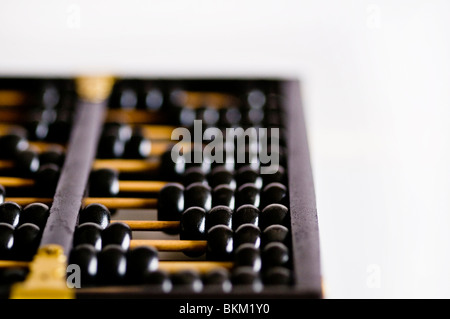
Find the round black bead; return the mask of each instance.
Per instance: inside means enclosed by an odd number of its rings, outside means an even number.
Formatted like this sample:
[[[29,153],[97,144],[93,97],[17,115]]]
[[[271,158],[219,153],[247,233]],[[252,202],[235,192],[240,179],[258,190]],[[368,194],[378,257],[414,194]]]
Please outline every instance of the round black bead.
[[[194,109],[187,107],[180,107],[176,106],[172,108],[172,112],[170,113],[174,114],[174,118],[176,119],[177,124],[188,128],[193,126],[194,122],[196,118],[196,113]]]
[[[75,246],[71,251],[69,257],[69,264],[78,265],[80,268],[80,274],[81,286],[84,287],[94,284],[96,280],[98,271],[98,264],[97,251],[92,245],[86,244]]]
[[[26,223],[21,225],[15,229],[14,238],[13,255],[14,253],[15,258],[22,260],[31,260],[36,252],[40,242],[41,235],[41,231],[39,227],[34,224]]]
[[[158,269],[158,254],[157,250],[152,247],[138,247],[129,251],[127,257],[127,277],[129,282],[133,284],[140,284],[144,283],[150,274]]]
[[[232,287],[231,281],[230,280],[230,276],[229,272],[225,269],[221,268],[217,268],[210,271],[203,276],[203,282],[206,287],[214,287],[215,289],[219,289],[223,292],[227,293],[231,291]]]
[[[232,226],[232,216],[233,212],[231,208],[226,206],[220,205],[212,208],[206,215],[206,229],[207,231],[213,227],[217,225],[223,225],[227,226],[231,228]]]
[[[195,292],[196,293],[201,292],[203,288],[203,284],[201,279],[198,273],[194,271],[190,270],[185,270],[176,272],[171,275],[171,279],[175,289],[179,289],[183,291]]]
[[[184,192],[185,208],[194,207],[200,207],[206,210],[210,210],[211,208],[212,200],[211,195],[211,191],[210,187],[201,183],[194,183],[186,187]]]
[[[235,159],[234,152],[233,148],[229,147],[223,147],[217,146],[212,149],[211,154],[210,163],[211,161],[211,174],[214,169],[221,167],[220,168],[227,170],[225,171],[233,172],[235,168]]]
[[[265,228],[265,229],[262,234],[262,240],[264,245],[265,245],[272,242],[278,242],[285,243],[287,240],[289,231],[287,227],[280,225],[272,225]]]
[[[286,265],[289,260],[289,251],[287,247],[283,244],[279,242],[274,242],[266,244],[262,252],[263,259],[263,263],[264,267],[273,267]]]
[[[263,279],[264,284],[269,285],[289,285],[291,282],[292,278],[291,272],[289,269],[282,267],[273,267],[264,272]]]
[[[211,169],[211,159],[207,156],[204,153],[202,149],[198,149],[194,146],[192,150],[183,155],[184,159],[186,163],[185,165],[186,169],[193,167],[197,167],[200,168],[206,175]]]
[[[118,86],[113,92],[111,98],[112,101],[111,106],[115,108],[128,109],[135,109],[137,106],[138,100],[138,96],[136,90],[128,86]]]
[[[27,149],[29,144],[26,138],[22,135],[18,133],[8,133],[10,134],[0,136],[0,158],[5,159],[13,159],[18,153]]]
[[[80,211],[79,216],[79,225],[89,222],[95,223],[99,225],[102,229],[106,228],[109,224],[111,219],[111,214],[108,208],[101,204],[95,203],[90,204]]]
[[[211,170],[211,171],[208,177],[208,182],[212,189],[220,185],[227,185],[234,189],[236,185],[234,178],[233,173],[224,166],[218,166]]]
[[[73,246],[76,247],[80,245],[88,244],[95,248],[95,250],[100,251],[102,248],[102,228],[98,224],[87,222],[89,223],[84,223],[78,226],[75,231],[73,241]]]
[[[37,193],[44,197],[53,197],[56,190],[57,185],[60,175],[60,169],[57,165],[53,164],[47,164],[45,165],[41,165],[40,168],[36,174],[35,183],[35,188]]]
[[[180,223],[180,240],[203,240],[205,237],[205,218],[206,212],[203,208],[197,207],[190,207],[183,212],[181,216]]]
[[[263,199],[262,202],[262,206],[263,208],[267,206],[268,205],[275,203],[279,203],[283,204],[285,201],[287,193],[287,189],[283,184],[279,183],[271,183],[264,187],[262,191],[261,198]]]
[[[260,192],[259,188],[252,183],[247,183],[239,187],[236,193],[236,207],[240,207],[240,206],[248,204],[253,205],[257,207],[260,205]]]
[[[213,207],[220,206],[226,206],[230,208],[230,209],[234,209],[235,207],[235,192],[233,188],[228,185],[219,185],[214,188],[212,194],[212,205]]]
[[[205,106],[204,107],[200,107],[196,109],[196,120],[200,120],[204,123],[201,123],[207,126],[207,127],[214,126],[218,123],[220,116],[219,112],[215,109],[211,107]]]
[[[133,132],[131,126],[127,124],[119,122],[109,122],[104,124],[103,130],[102,134],[107,135],[114,135],[118,137],[118,139],[124,142],[128,141],[131,137]]]
[[[121,284],[125,281],[126,277],[127,269],[127,261],[126,254],[121,246],[112,244],[104,247],[102,251],[98,253],[98,279],[101,284],[110,285],[116,285]]]
[[[126,142],[125,146],[124,157],[131,159],[143,159],[147,158],[150,154],[152,145],[150,140],[140,134],[133,134],[130,139],[130,140]]]
[[[129,247],[132,236],[132,232],[129,226],[126,224],[118,222],[115,222],[108,225],[102,232],[102,241],[103,247],[113,244],[122,247],[122,249],[127,250]]]
[[[20,215],[19,222],[20,225],[27,223],[31,223],[37,225],[41,229],[43,229],[47,221],[49,214],[49,208],[46,204],[40,203],[32,203],[24,207]]]
[[[269,226],[272,225],[277,224],[284,225],[288,214],[288,209],[286,206],[279,204],[271,204],[267,206],[261,211],[260,218],[260,228],[263,230]]]
[[[12,202],[5,202],[1,204],[0,205],[0,223],[7,223],[15,227],[19,224],[19,220],[21,213],[22,209],[21,206],[16,203]]]
[[[18,152],[15,158],[15,162],[16,168],[20,173],[26,176],[31,175],[35,173],[39,170],[40,165],[39,156],[37,152],[33,150],[29,149],[26,150]]]
[[[254,184],[258,189],[261,188],[262,184],[262,179],[258,171],[253,168],[250,166],[243,166],[237,171],[235,176],[236,182],[238,188],[243,185],[249,183]]]
[[[261,280],[258,273],[253,270],[252,267],[244,266],[240,266],[242,267],[237,267],[233,270],[231,278],[234,286],[244,286],[248,287],[255,292],[260,292],[263,288]]]
[[[246,95],[246,100],[248,107],[252,108],[253,109],[262,109],[266,103],[266,96],[264,92],[259,89],[251,89]]]
[[[98,158],[120,158],[123,156],[125,149],[125,142],[119,138],[118,133],[114,131],[114,132],[107,131],[103,133],[98,144],[97,155]]]
[[[144,102],[139,105],[146,109],[151,111],[155,111],[159,110],[162,106],[164,101],[164,97],[163,94],[160,89],[156,88],[149,88],[151,89],[147,89],[144,93]]]
[[[6,191],[3,185],[0,185],[0,204],[4,203],[6,194]]]
[[[196,183],[201,183],[205,184],[206,180],[206,177],[204,173],[200,168],[196,167],[191,167],[187,169],[186,169],[185,173],[184,173],[182,178],[183,180],[183,185],[187,187],[191,184]]]
[[[26,124],[26,128],[28,133],[29,138],[32,140],[43,140],[48,136],[49,128],[49,123],[41,119],[36,117],[37,118],[32,119]]]
[[[230,260],[233,250],[233,233],[232,229],[224,225],[216,225],[209,230],[207,234],[207,259],[212,260]]]
[[[242,117],[242,115],[239,109],[235,107],[224,107],[219,110],[219,114],[220,116],[219,121],[219,125],[222,127],[233,127],[237,126],[240,122]]]
[[[250,244],[254,246],[255,248],[259,248],[261,243],[260,233],[260,229],[256,226],[253,224],[241,224],[236,230],[234,234],[234,247],[237,248],[244,244]]]
[[[168,273],[162,270],[155,270],[147,275],[142,282],[142,283],[147,285],[151,285],[153,289],[155,288],[160,290],[163,292],[167,293],[171,291],[173,286],[170,277]]]
[[[278,170],[273,174],[262,174],[262,177],[264,186],[265,186],[272,183],[279,183],[283,184],[287,181],[285,179],[286,175],[285,172],[285,168],[282,166],[278,166]]]
[[[47,150],[39,154],[39,157],[40,165],[50,164],[54,164],[61,167],[64,163],[65,155],[63,150],[58,148],[54,148]]]
[[[169,221],[176,221],[180,220],[182,212],[184,211],[184,188],[181,184],[175,183],[168,183],[160,190],[158,198],[158,220]]]
[[[7,223],[0,223],[0,259],[9,259],[11,256],[11,254],[14,242],[14,227],[11,225]]]
[[[247,266],[252,268],[254,272],[259,272],[261,269],[262,263],[260,254],[259,249],[255,248],[254,244],[247,243],[245,244],[241,244],[234,252],[234,258],[236,266]]]
[[[159,175],[162,179],[169,180],[177,180],[185,172],[186,168],[186,160],[182,155],[178,154],[173,154],[171,148],[162,154],[160,158],[161,158],[161,162],[159,170]],[[172,160],[172,155],[175,157]]]
[[[90,175],[89,184],[89,192],[90,196],[95,197],[113,197],[118,195],[120,190],[119,187],[119,174],[116,170],[105,168],[92,171]]]
[[[243,167],[247,166],[255,170],[258,170],[260,166],[260,162],[259,161],[257,152],[253,149],[256,148],[250,145],[246,147],[244,151],[238,148],[235,151],[235,168],[238,170]]]
[[[248,204],[241,206],[237,209],[233,215],[233,229],[236,230],[240,226],[244,224],[252,224],[256,226],[258,226],[259,222],[259,216],[260,212],[258,208],[252,205]]]
[[[10,268],[0,269],[0,281],[1,285],[6,285],[8,286],[13,284],[17,282],[22,282],[25,280],[28,273],[28,269],[13,267],[15,268]]]

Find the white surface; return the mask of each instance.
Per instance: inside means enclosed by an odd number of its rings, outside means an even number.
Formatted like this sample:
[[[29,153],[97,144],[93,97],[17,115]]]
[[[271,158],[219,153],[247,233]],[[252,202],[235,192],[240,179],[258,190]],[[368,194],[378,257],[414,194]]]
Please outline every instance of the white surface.
[[[90,73],[103,72],[155,75],[296,75],[302,78],[318,201],[324,274],[328,298],[389,298],[450,297],[450,169],[449,121],[450,117],[450,2],[409,0],[271,1],[120,1],[75,1],[3,1],[0,7],[0,72],[6,74]]]

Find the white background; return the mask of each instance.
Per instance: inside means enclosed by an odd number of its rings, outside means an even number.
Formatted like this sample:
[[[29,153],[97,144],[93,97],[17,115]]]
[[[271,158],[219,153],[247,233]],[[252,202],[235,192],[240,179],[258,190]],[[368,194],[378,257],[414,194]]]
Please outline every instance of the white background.
[[[288,75],[300,77],[302,81],[319,212],[323,272],[327,298],[450,298],[450,153],[449,132],[450,110],[450,1],[389,0],[229,1],[170,0],[144,1],[133,0],[123,1],[19,1],[0,2],[0,74],[47,74],[101,73],[188,76]]]

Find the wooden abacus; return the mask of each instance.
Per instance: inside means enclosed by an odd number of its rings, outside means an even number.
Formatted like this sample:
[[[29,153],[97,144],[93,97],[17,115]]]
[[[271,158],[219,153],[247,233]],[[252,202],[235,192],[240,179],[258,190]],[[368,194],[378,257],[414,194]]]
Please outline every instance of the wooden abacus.
[[[298,80],[284,79],[244,79],[232,80],[204,79],[141,79],[102,77],[81,77],[74,79],[0,78],[0,170],[0,277],[5,297],[18,298],[162,297],[167,296],[243,297],[248,296],[322,298],[317,216],[313,183]],[[273,174],[261,175],[260,170],[265,163],[251,160],[249,153],[242,163],[236,160],[234,151],[231,162],[215,163],[204,157],[202,162],[188,163],[183,156],[173,157],[172,148],[177,142],[171,140],[173,130],[181,126],[191,131],[196,120],[202,120],[206,128],[278,128],[281,136],[269,136],[279,143],[280,168]],[[81,287],[71,288],[69,265],[77,265]],[[205,144],[196,143],[193,149],[203,151]],[[140,212],[139,219],[127,218],[135,211]],[[225,148],[216,151],[226,153]]]

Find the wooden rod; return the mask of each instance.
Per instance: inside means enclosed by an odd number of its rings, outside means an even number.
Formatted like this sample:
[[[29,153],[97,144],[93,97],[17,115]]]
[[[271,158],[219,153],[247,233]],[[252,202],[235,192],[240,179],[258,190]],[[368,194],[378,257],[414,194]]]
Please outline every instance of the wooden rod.
[[[0,90],[0,105],[1,107],[8,106],[6,107],[13,106],[19,106],[25,104],[27,97],[25,93],[21,91],[15,90]]]
[[[26,187],[33,186],[35,183],[36,182],[32,179],[21,178],[13,177],[0,177],[0,185],[2,185],[6,187]]]
[[[142,192],[157,193],[169,182],[161,181],[138,181],[140,180],[134,181],[135,180],[131,181],[119,181],[119,188],[120,192]]]
[[[157,170],[160,165],[160,161],[154,161],[131,159],[96,159],[93,164],[93,169],[99,169],[106,168],[115,169],[121,172],[126,172],[130,173],[134,172],[153,171]],[[1,167],[1,161],[0,164]]]
[[[178,221],[159,221],[151,220],[153,221],[141,220],[114,220],[111,222],[118,222],[126,224],[133,230],[140,231],[151,231],[174,230],[178,230],[180,226],[180,222]]]
[[[88,197],[83,200],[84,204],[88,205],[92,203],[98,203],[102,204],[111,209],[116,209],[147,208],[157,208],[157,198],[120,198],[98,197]]]
[[[130,248],[135,248],[141,246],[151,246],[155,248],[159,251],[189,251],[202,252],[206,251],[207,241],[187,240],[156,240],[134,239],[136,240],[131,240],[130,244]]]

